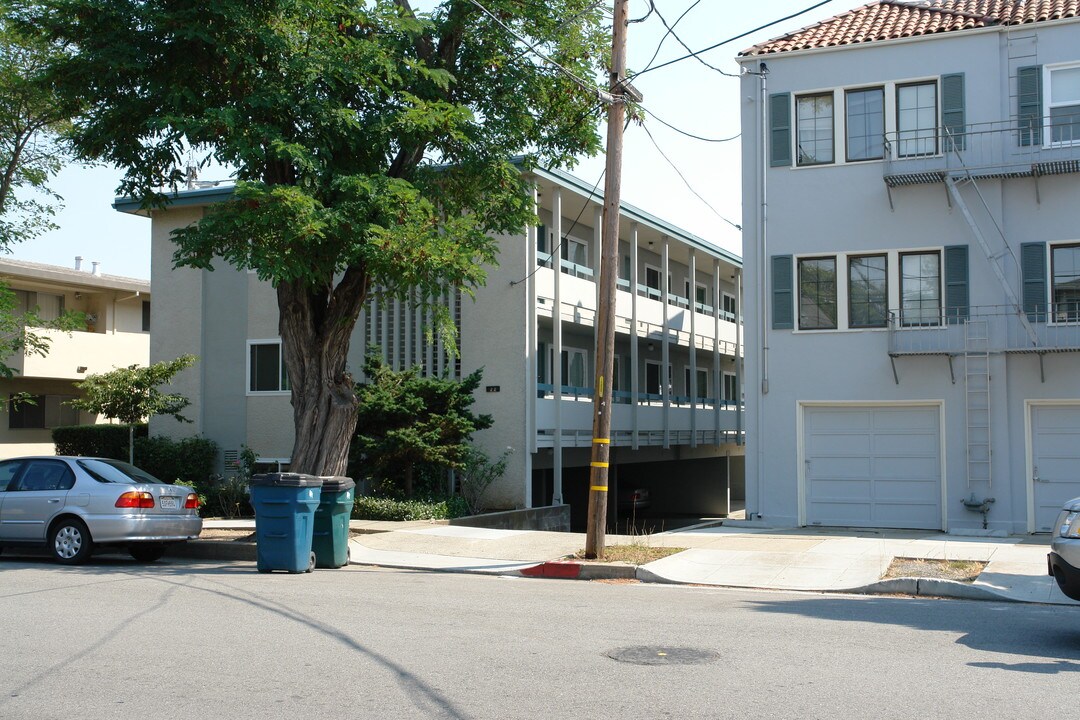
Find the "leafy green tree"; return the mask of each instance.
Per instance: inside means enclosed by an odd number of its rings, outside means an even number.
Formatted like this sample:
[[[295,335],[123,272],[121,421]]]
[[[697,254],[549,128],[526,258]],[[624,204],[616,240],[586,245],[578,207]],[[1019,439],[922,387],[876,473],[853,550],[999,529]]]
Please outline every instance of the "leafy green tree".
[[[75,386],[85,395],[69,402],[74,407],[131,425],[150,418],[155,415],[170,415],[180,422],[191,422],[179,413],[190,404],[190,400],[178,393],[163,393],[158,387],[167,384],[180,372],[192,366],[196,360],[195,355],[183,355],[171,361],[164,361],[145,367],[134,365],[99,374],[92,374]],[[134,445],[133,430],[129,427],[129,462],[134,462]]]
[[[232,199],[214,206],[197,225],[175,232],[175,265],[209,269],[220,259],[276,286],[283,354],[290,380],[295,429],[292,468],[322,475],[344,473],[359,406],[346,362],[353,325],[371,290],[399,298],[415,287],[423,297],[440,297],[448,288],[469,292],[484,281],[483,266],[495,260],[493,233],[518,232],[534,219],[525,180],[510,157],[528,152],[523,164],[571,165],[574,157],[599,151],[594,80],[605,64],[603,8],[592,0],[440,0],[430,12],[416,12],[408,0],[194,0],[11,0],[10,22],[71,48],[71,54],[52,61],[47,81],[63,97],[84,110],[74,120],[73,141],[81,157],[101,159],[127,170],[119,190],[150,207],[168,203],[166,188],[182,182],[181,158],[196,147],[204,163],[214,161],[236,169],[237,185]],[[515,34],[566,69],[538,59]]]
[[[52,220],[61,199],[48,186],[48,182],[62,167],[69,156],[68,147],[61,137],[69,128],[70,106],[64,104],[48,85],[37,81],[48,63],[59,55],[60,50],[37,33],[15,34],[4,20],[0,17],[0,251],[9,251],[15,243],[26,240],[54,227]],[[0,0],[0,12],[6,7],[6,0]]]
[[[470,410],[475,400],[473,393],[480,385],[482,370],[478,370],[460,381],[436,377],[421,377],[417,368],[395,372],[376,355],[368,355],[364,368],[370,382],[358,386],[359,408],[356,436],[353,447],[354,473],[372,478],[384,492],[398,490],[411,499],[414,491],[414,478],[418,467],[428,466],[441,470],[463,468],[470,457],[469,441],[475,431],[490,427],[493,421],[490,415],[476,415]]]

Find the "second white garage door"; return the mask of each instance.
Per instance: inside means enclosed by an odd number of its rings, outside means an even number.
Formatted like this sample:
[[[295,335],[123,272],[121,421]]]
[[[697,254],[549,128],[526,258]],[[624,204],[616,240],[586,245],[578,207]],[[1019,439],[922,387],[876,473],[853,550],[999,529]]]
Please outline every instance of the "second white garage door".
[[[939,406],[810,406],[804,408],[804,458],[805,518],[808,525],[859,527],[942,529],[941,496],[941,434]]]

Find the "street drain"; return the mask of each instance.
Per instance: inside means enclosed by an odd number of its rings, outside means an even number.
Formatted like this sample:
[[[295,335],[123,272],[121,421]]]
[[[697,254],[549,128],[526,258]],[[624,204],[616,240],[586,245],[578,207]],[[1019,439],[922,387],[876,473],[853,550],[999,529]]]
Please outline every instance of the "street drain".
[[[659,646],[637,646],[610,650],[604,654],[619,662],[642,665],[690,665],[711,663],[719,659],[719,655],[716,651],[690,648]]]

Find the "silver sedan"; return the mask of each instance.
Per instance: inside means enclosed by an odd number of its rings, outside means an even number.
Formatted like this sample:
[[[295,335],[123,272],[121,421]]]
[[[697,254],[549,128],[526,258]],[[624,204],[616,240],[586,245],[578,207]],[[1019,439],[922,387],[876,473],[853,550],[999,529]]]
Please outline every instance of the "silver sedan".
[[[168,543],[197,538],[201,531],[203,521],[197,516],[198,498],[191,487],[168,484],[125,462],[100,458],[43,456],[0,460],[0,547],[19,545],[45,545],[55,560],[67,564],[78,564],[87,560],[96,546],[124,546],[137,561],[151,562],[162,556]]]

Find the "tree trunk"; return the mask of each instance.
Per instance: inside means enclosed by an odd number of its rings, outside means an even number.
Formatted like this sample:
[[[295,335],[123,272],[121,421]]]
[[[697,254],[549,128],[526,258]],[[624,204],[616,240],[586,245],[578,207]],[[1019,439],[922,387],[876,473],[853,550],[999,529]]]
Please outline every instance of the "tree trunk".
[[[357,410],[353,379],[346,366],[352,332],[367,294],[367,277],[361,268],[350,268],[337,286],[330,290],[305,287],[298,283],[280,282],[277,289],[282,352],[290,382],[295,438],[291,461],[291,471],[316,475],[344,475],[347,467],[349,446],[356,426]]]

